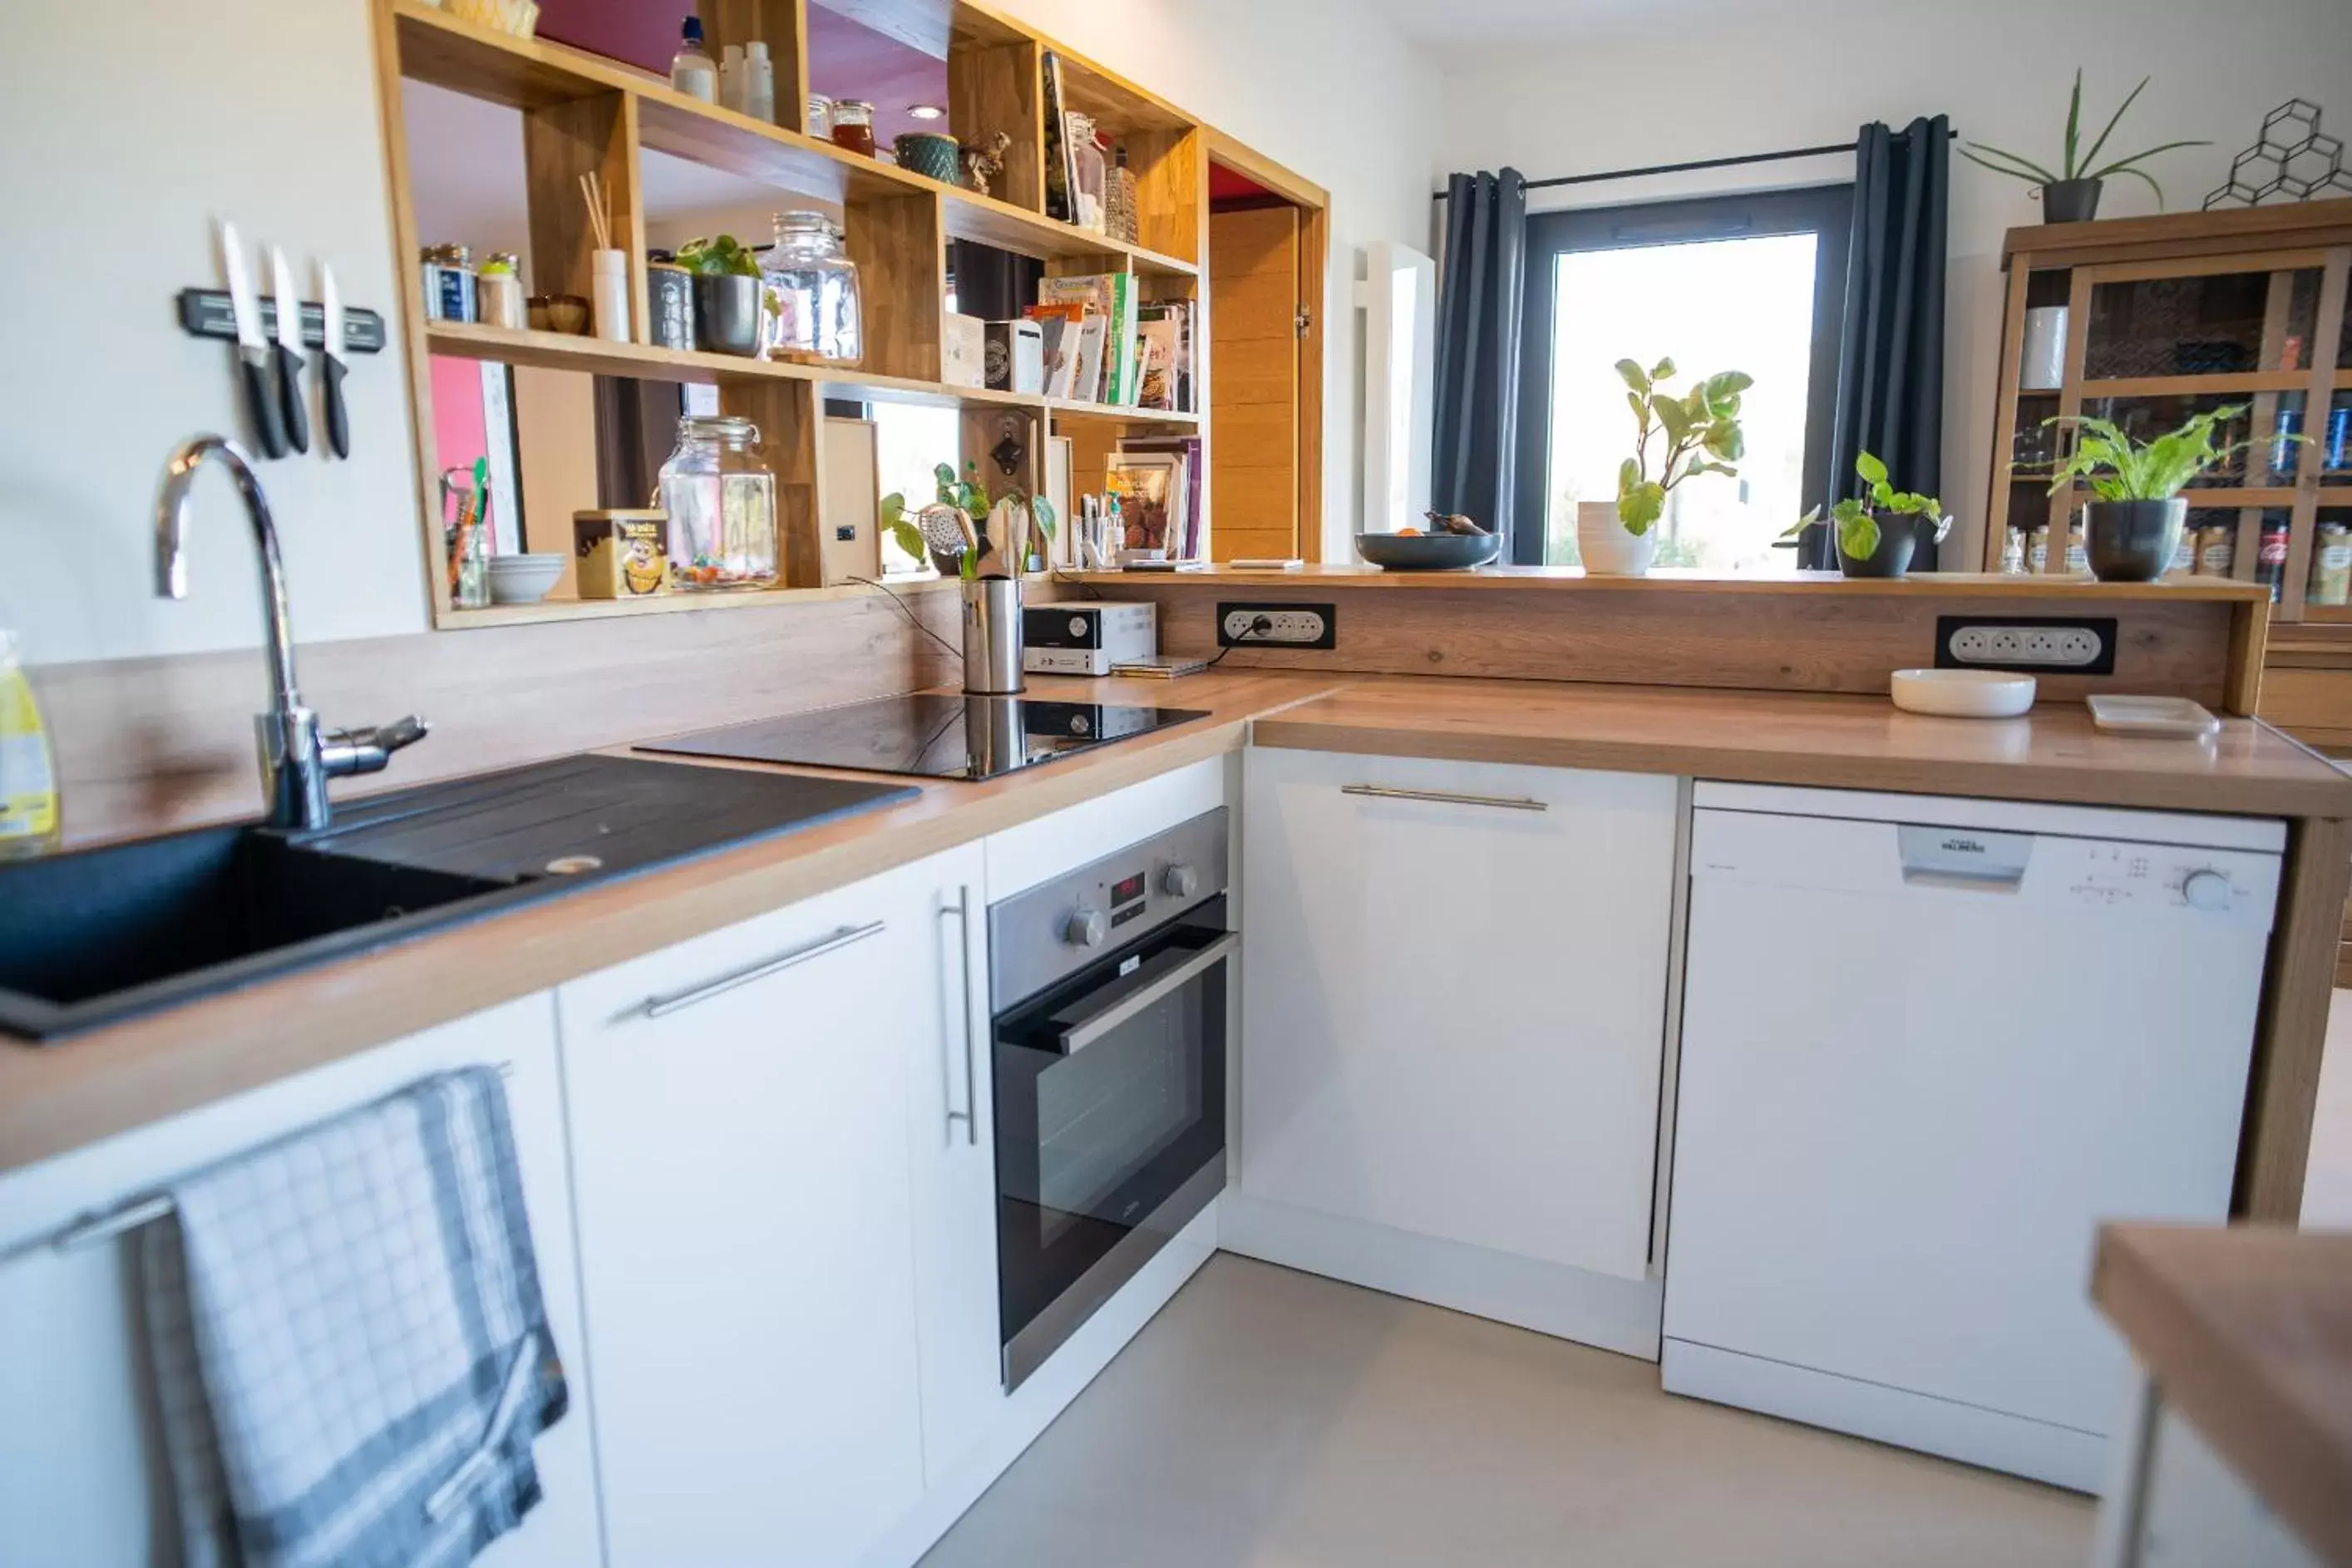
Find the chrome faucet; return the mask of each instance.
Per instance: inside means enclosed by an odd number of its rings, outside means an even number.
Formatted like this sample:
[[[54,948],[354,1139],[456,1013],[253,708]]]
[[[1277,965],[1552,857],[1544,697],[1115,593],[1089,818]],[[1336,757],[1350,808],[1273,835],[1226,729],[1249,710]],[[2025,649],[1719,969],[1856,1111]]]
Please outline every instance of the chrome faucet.
[[[328,826],[331,815],[326,782],[331,777],[382,771],[394,752],[425,737],[428,727],[414,715],[369,730],[320,731],[315,712],[301,703],[294,671],[294,651],[280,548],[266,497],[246,455],[235,443],[214,434],[191,437],[174,449],[164,470],[154,513],[157,596],[184,600],[188,590],[184,548],[191,487],[208,458],[226,466],[247,506],[259,555],[271,689],[270,709],[255,719],[268,824],[275,827],[313,830]]]

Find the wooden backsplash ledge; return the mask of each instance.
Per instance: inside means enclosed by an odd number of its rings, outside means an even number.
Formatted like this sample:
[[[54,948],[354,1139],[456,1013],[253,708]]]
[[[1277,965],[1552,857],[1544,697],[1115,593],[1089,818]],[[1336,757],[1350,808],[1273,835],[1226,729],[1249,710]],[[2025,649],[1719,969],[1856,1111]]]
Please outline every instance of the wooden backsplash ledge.
[[[2095,690],[2187,696],[2219,711],[2252,712],[2267,607],[2252,584],[2131,584],[1954,575],[1867,586],[1843,581],[1676,578],[1596,580],[1552,573],[1399,576],[1312,570],[1307,574],[1087,574],[1084,585],[1108,599],[1155,602],[1164,652],[1214,657],[1219,604],[1333,604],[1337,646],[1333,650],[1235,648],[1223,667],[1674,685],[1759,690],[1885,693],[1893,669],[1933,664],[1937,617],[1960,614],[1990,620],[2115,616],[2119,647],[2111,677],[2044,675],[2042,696],[2068,700]]]
[[[879,696],[954,680],[955,664],[879,595],[830,601],[428,633],[299,646],[297,668],[305,700],[328,725],[362,726],[415,711],[433,726],[425,741],[398,754],[386,773],[335,784],[337,798],[485,771],[667,733]],[[262,805],[251,716],[268,706],[263,654],[258,650],[39,667],[30,673],[56,747],[67,839],[79,845],[256,816]],[[951,645],[959,638],[958,597],[950,591],[907,594],[904,603]]]

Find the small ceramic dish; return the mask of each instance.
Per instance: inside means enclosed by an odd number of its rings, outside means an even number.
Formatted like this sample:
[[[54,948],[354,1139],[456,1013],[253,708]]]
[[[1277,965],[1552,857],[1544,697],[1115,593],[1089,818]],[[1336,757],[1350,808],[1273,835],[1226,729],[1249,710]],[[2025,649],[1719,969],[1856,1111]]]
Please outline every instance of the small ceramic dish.
[[[499,604],[529,604],[542,600],[560,578],[566,557],[555,552],[492,556],[488,563],[491,600]]]
[[[2025,713],[2034,702],[2037,682],[2033,676],[1999,671],[1968,668],[1911,668],[1893,672],[1889,693],[1895,706],[1911,712],[1938,716],[1973,718],[2011,718]]]
[[[586,299],[571,293],[548,296],[532,296],[527,301],[527,321],[531,329],[579,335],[588,331],[590,306]]]

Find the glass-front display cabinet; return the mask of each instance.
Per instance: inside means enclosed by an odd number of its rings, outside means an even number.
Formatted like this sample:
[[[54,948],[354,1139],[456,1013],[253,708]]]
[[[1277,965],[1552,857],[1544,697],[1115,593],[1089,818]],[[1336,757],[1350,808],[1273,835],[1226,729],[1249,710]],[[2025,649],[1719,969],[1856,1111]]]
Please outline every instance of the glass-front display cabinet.
[[[2107,419],[2143,441],[2205,411],[2230,409],[2223,434],[2237,452],[2190,487],[2189,521],[2173,570],[2268,584],[2279,620],[2352,621],[2352,312],[2347,312],[2347,271],[2352,271],[2352,199],[2011,230],[2003,251],[2007,287],[1984,570],[2065,574],[2084,571],[2082,505],[2092,497],[2081,484],[2053,491],[2049,473],[2072,450],[2077,416]]]

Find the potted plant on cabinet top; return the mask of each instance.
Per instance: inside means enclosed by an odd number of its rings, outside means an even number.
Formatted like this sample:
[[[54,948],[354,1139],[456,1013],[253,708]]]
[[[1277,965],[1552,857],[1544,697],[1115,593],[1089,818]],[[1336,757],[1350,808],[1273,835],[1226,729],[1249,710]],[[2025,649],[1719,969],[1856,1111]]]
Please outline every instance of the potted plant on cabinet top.
[[[1839,500],[1831,510],[1830,521],[1843,574],[1850,577],[1900,577],[1906,575],[1916,547],[1918,531],[1912,520],[1925,518],[1933,522],[1932,542],[1941,543],[1952,524],[1936,497],[1894,490],[1884,462],[1865,451],[1858,453],[1854,469],[1865,487],[1867,497]],[[1783,537],[1793,537],[1821,519],[1818,506],[1794,524]]]
[[[2247,411],[2243,404],[2197,414],[2178,428],[2141,444],[2111,421],[2085,416],[2051,419],[2044,424],[2074,423],[2080,432],[2073,452],[2053,468],[2052,491],[2083,479],[2095,498],[2084,505],[2086,552],[2093,576],[2104,581],[2153,582],[2175,558],[2189,504],[2180,492],[2201,473],[2254,443],[2230,443],[2217,434]],[[2283,445],[2306,438],[2282,432],[2273,438]]]
[[[1629,388],[1628,400],[1638,422],[1635,452],[1621,466],[1617,501],[1579,503],[1578,523],[1579,553],[1588,574],[1639,575],[1647,572],[1655,552],[1655,526],[1663,517],[1669,491],[1696,474],[1712,472],[1732,476],[1745,447],[1738,418],[1741,394],[1754,383],[1746,374],[1731,370],[1708,377],[1678,398],[1659,386],[1677,373],[1669,357],[1646,371],[1628,358],[1614,366]],[[1653,475],[1650,461],[1653,435],[1665,437],[1665,457]]]
[[[2153,178],[2137,165],[2158,153],[2186,147],[2210,145],[2205,141],[2180,141],[2165,143],[2102,165],[2097,161],[2112,132],[2150,79],[2145,78],[2128,95],[2091,145],[2078,156],[2081,126],[2082,71],[2078,67],[2070,101],[2061,170],[2055,173],[2023,157],[1979,142],[1964,143],[1961,155],[1993,172],[2024,180],[2037,187],[2048,223],[2086,222],[2095,218],[2105,177],[2127,174],[2147,182],[2162,207],[2164,195]]]

